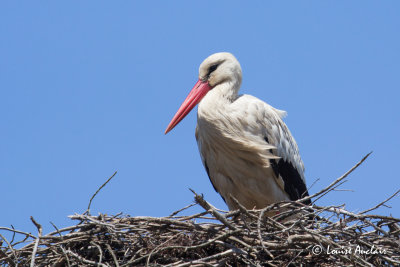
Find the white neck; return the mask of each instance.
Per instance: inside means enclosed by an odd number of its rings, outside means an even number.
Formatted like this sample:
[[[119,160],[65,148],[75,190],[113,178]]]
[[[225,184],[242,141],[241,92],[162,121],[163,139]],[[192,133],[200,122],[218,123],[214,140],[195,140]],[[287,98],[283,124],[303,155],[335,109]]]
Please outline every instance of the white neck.
[[[237,99],[240,83],[234,83],[226,82],[216,86],[208,92],[204,98],[200,101],[198,108],[198,113],[201,117],[201,115],[221,113],[224,110],[228,109],[230,104]]]

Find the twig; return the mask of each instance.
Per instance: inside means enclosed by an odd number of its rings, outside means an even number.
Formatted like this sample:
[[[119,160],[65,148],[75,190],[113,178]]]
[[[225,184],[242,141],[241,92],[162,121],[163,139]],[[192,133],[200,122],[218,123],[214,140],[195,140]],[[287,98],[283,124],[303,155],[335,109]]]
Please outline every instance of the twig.
[[[232,250],[234,249],[230,249],[223,252],[207,257],[197,260],[181,264],[180,264],[175,267],[181,267],[190,266],[194,264],[203,264],[207,261],[215,259],[218,259],[229,255],[235,252]]]
[[[118,262],[118,260],[110,245],[110,244],[107,243],[106,245],[107,249],[111,255],[113,259],[115,266],[118,267],[120,266]]]
[[[397,195],[400,191],[400,189],[398,190],[393,194],[385,200],[381,202],[375,206],[369,209],[363,211],[358,214],[364,214],[376,209],[383,205]]]
[[[313,181],[311,185],[308,187],[307,186],[307,190],[300,196],[303,197],[304,197],[304,193],[305,194],[310,191],[310,190],[320,179],[321,178],[317,178],[317,179]]]
[[[160,247],[166,244],[176,237],[182,233],[179,233],[171,237],[161,244],[159,245],[155,248],[147,255],[145,257],[147,258],[146,263],[146,265],[144,266],[148,267],[150,262],[151,256],[155,251],[159,250]]]
[[[14,239],[16,234],[17,233],[13,232],[12,238],[10,242],[11,243],[15,242],[14,241]],[[14,231],[15,229],[13,225],[12,224],[11,226]]]
[[[263,240],[261,232],[261,221],[264,216],[265,209],[264,209],[262,210],[261,210],[257,223],[257,230],[259,239],[263,249],[273,260],[274,258],[274,257],[272,253],[266,248],[263,242]]]
[[[52,222],[50,222],[54,228],[55,228],[61,239],[63,238],[63,236],[56,225]]]
[[[17,259],[17,257],[15,253],[15,251],[12,246],[10,242],[2,235],[0,233],[0,238],[1,238],[7,243],[8,247],[12,253],[14,257],[14,259]],[[8,254],[5,254],[1,249],[0,252],[3,252],[4,253],[3,257],[5,257],[11,266],[15,266],[15,264],[13,260],[6,255]]]
[[[192,203],[189,205],[185,206],[185,207],[174,212],[170,215],[167,217],[173,217],[179,213],[193,206],[197,205],[197,203]]]
[[[61,251],[62,249],[63,255],[64,257],[67,262],[67,266],[70,267],[71,267],[70,261],[66,251],[64,247],[61,245],[60,246]]]
[[[369,157],[372,152],[372,151],[365,156],[355,165],[348,171],[343,175],[337,179],[332,183],[328,186],[317,193],[313,194],[313,195],[302,198],[298,200],[295,201],[298,202],[304,202],[324,193],[328,191],[338,183],[344,179],[351,173],[359,166]]]
[[[90,214],[90,209],[92,201],[94,198],[105,185],[117,174],[117,171],[115,171],[113,175],[108,178],[106,182],[102,184],[92,196],[90,199],[87,210],[86,211],[84,214]]]
[[[99,264],[101,264],[103,260],[103,252],[100,246],[96,243],[92,241],[92,242],[89,243],[94,246],[98,249],[99,253],[98,265]]]
[[[30,266],[33,267],[35,266],[35,258],[36,254],[40,239],[42,235],[42,226],[38,223],[35,220],[32,216],[30,218],[34,225],[37,227],[38,231],[38,237],[36,239],[34,247],[32,251],[32,256]]]
[[[80,261],[87,264],[96,265],[94,266],[108,267],[108,266],[102,263],[99,263],[95,261],[88,260],[69,250],[66,250],[66,253],[71,255],[72,256],[76,258]]]
[[[22,231],[6,227],[0,227],[0,230],[4,230],[9,231],[15,233],[21,234],[35,239],[36,237],[34,236],[30,233],[29,233]]]
[[[202,196],[197,194],[194,190],[190,189],[195,196],[195,201],[206,210],[211,212],[215,217],[232,230],[237,230],[237,228],[227,221],[227,219],[220,213],[210,204],[206,201],[204,199]]]

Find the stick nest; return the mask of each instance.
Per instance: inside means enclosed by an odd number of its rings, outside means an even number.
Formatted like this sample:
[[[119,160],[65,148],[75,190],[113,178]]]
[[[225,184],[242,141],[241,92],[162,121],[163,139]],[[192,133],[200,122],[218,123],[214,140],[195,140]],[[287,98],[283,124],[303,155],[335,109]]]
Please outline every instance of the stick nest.
[[[31,218],[38,230],[38,236],[12,228],[0,227],[0,266],[193,266],[301,266],[341,266],[345,265],[360,266],[400,266],[400,219],[389,216],[373,215],[369,213],[382,206],[399,192],[399,190],[387,199],[370,209],[357,213],[350,212],[342,206],[309,206],[302,203],[306,198],[296,201],[276,203],[261,210],[247,210],[241,206],[239,210],[227,212],[216,209],[201,196],[195,193],[195,203],[181,209],[166,217],[131,217],[120,214],[113,216],[102,214],[95,216],[90,215],[89,208],[86,213],[71,215],[71,219],[77,222],[74,226],[59,229],[42,236],[42,226]],[[308,198],[317,199],[334,190],[343,183],[346,176],[364,161],[366,157],[349,171],[326,188]],[[192,215],[180,215],[194,205],[200,205],[205,211]],[[13,232],[11,241],[1,235],[2,231]]]

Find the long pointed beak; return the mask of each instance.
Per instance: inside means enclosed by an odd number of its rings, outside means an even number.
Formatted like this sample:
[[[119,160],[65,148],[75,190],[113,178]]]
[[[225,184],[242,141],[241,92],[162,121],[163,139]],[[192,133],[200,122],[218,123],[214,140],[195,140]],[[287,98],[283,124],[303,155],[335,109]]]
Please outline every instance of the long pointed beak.
[[[169,124],[165,131],[165,135],[166,134],[170,131],[189,113],[201,100],[207,93],[211,88],[207,81],[205,82],[198,80],[198,81],[192,89]]]

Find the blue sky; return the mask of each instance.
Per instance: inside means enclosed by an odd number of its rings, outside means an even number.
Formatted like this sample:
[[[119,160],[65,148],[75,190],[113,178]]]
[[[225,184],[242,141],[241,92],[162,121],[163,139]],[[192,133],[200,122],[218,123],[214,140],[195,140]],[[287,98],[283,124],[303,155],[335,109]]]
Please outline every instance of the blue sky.
[[[102,1],[1,1],[0,6],[0,106],[1,120],[0,143],[1,208],[0,225],[36,232],[28,217],[33,216],[44,226],[45,232],[52,230],[50,220],[60,227],[73,224],[66,215],[84,211],[92,194],[115,170],[119,173],[93,200],[92,213],[114,214],[121,212],[132,215],[165,216],[193,201],[189,187],[194,189],[219,208],[227,208],[214,190],[201,163],[194,135],[196,116],[195,110],[165,137],[164,130],[197,79],[198,65],[210,54],[222,51],[232,52],[240,61],[243,71],[242,93],[252,94],[289,114],[285,121],[296,139],[305,165],[308,185],[320,178],[310,191],[314,194],[345,172],[370,151],[374,151],[370,158],[354,173],[343,187],[355,192],[332,192],[317,203],[324,205],[343,204],[351,211],[360,211],[373,206],[400,188],[398,150],[400,146],[400,113],[398,109],[400,94],[400,5],[398,1],[254,1],[250,4],[239,1],[120,1],[116,2]],[[399,198],[391,202],[392,209],[380,209],[378,213],[400,217]]]

